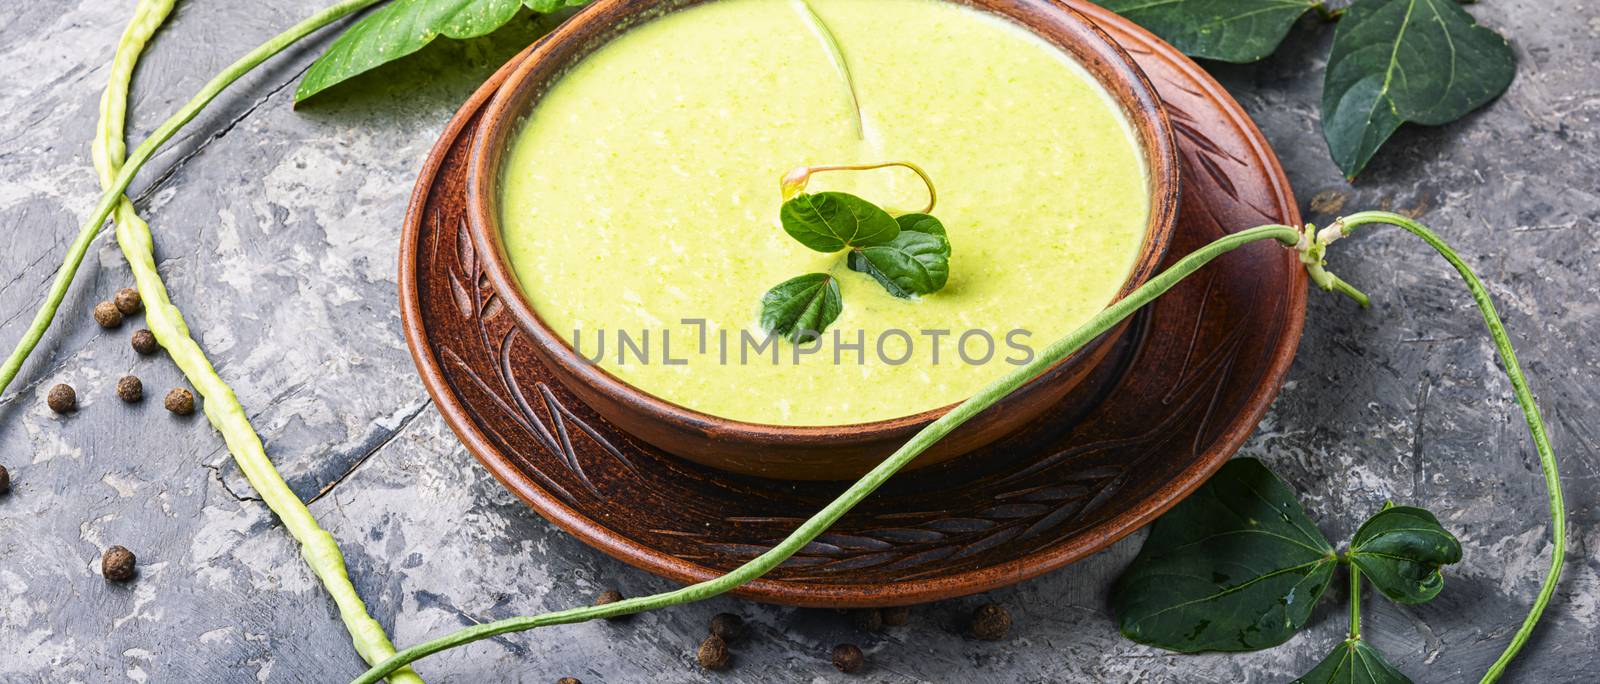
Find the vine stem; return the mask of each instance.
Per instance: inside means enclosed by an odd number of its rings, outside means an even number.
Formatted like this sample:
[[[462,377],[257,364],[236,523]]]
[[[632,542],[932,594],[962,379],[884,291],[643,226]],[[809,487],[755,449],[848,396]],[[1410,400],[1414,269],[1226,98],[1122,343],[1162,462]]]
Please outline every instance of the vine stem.
[[[1346,217],[1318,234],[1311,225],[1302,230],[1282,225],[1264,225],[1220,238],[1187,256],[1121,300],[1112,304],[1078,329],[1046,347],[1036,359],[991,384],[924,429],[774,547],[723,576],[664,593],[607,604],[507,619],[470,627],[403,650],[356,679],[352,684],[372,684],[396,669],[428,655],[493,636],[545,626],[574,623],[678,605],[723,594],[772,570],[831,526],[934,442],[1160,295],[1221,254],[1256,241],[1274,239],[1297,250],[1316,283],[1324,289],[1346,295],[1365,307],[1367,295],[1324,270],[1322,259],[1327,245],[1360,225],[1379,223],[1396,225],[1423,239],[1455,267],[1466,283],[1487,324],[1537,448],[1550,500],[1554,541],[1551,564],[1539,594],[1512,642],[1480,681],[1485,684],[1497,681],[1534,629],[1555,589],[1565,554],[1565,516],[1558,471],[1543,422],[1506,333],[1484,285],[1454,251],[1429,229],[1406,217],[1388,212],[1363,212]],[[1351,614],[1350,640],[1360,638],[1360,571],[1350,562]]]
[[[90,217],[83,224],[57,272],[47,296],[18,344],[0,367],[0,393],[4,392],[49,327],[88,249],[102,225],[122,199],[122,195],[139,170],[156,151],[228,86],[263,62],[307,35],[332,22],[383,0],[343,0],[306,19],[264,43],[227,67],[204,85],[198,93],[162,124],[128,156],[126,162],[106,187]]]
[[[906,443],[769,550],[720,577],[659,594],[531,616],[516,617],[470,627],[403,650],[355,679],[353,684],[373,684],[397,668],[440,651],[498,635],[552,625],[568,624],[668,607],[710,598],[730,591],[771,571],[842,518],[845,514],[934,443],[1023,384],[1058,363],[1220,255],[1260,240],[1276,240],[1287,246],[1294,246],[1302,235],[1295,227],[1269,224],[1225,236],[1189,254],[1070,333],[1045,347],[1035,359],[992,383],[917,433]]]
[[[925,185],[929,196],[927,206],[916,212],[901,212],[890,210],[890,214],[909,213],[931,213],[936,205],[938,197],[936,187],[928,173],[917,164],[907,161],[888,161],[888,162],[842,165],[799,166],[785,174],[780,180],[780,188],[783,201],[787,201],[805,190],[812,176],[818,173],[844,171],[864,171],[895,167],[905,168],[915,173]]]
[[[1503,652],[1484,674],[1480,683],[1489,684],[1503,676],[1505,669],[1527,642],[1556,590],[1566,551],[1566,514],[1558,464],[1549,441],[1546,427],[1504,326],[1494,307],[1487,288],[1460,256],[1430,229],[1405,216],[1389,212],[1367,211],[1344,217],[1330,227],[1338,229],[1340,235],[1349,235],[1354,228],[1370,224],[1386,224],[1398,227],[1420,238],[1442,256],[1461,276],[1481,314],[1498,353],[1536,449],[1546,487],[1552,526],[1552,550],[1549,566],[1539,591],[1523,622]]]
[[[117,183],[126,167],[124,138],[127,102],[133,71],[146,45],[170,13],[176,0],[140,0],[117,48],[100,105],[100,117],[92,147],[92,157],[101,185],[113,194],[116,237],[134,275],[152,333],[204,399],[204,410],[212,425],[222,433],[229,449],[251,484],[300,546],[306,561],[333,598],[356,650],[369,665],[394,655],[394,648],[380,624],[367,613],[366,607],[350,582],[341,552],[330,534],[320,527],[308,509],[290,489],[266,455],[260,440],[232,389],[222,380],[188,330],[179,309],[171,302],[154,260],[151,231]],[[284,46],[340,15],[326,12],[292,30]],[[398,684],[421,684],[422,680],[407,667],[392,674],[389,680]]]
[[[1347,564],[1347,570],[1349,577],[1349,583],[1350,603],[1348,641],[1355,641],[1361,639],[1361,591],[1362,587],[1360,570],[1357,565],[1352,562]]]
[[[864,118],[855,82],[842,48],[835,34],[807,0],[797,0],[803,15],[816,31],[822,40],[830,58],[848,91],[854,116],[854,130],[858,138],[865,141]]]

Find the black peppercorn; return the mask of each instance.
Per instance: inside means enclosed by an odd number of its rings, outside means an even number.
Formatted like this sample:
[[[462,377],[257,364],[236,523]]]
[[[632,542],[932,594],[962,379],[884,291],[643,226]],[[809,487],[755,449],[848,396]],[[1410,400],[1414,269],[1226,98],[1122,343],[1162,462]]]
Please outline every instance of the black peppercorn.
[[[973,612],[970,630],[973,636],[979,640],[996,641],[1004,639],[1008,634],[1011,624],[1011,618],[1005,608],[997,604],[990,603],[981,606]]]
[[[863,631],[872,632],[881,630],[883,623],[881,612],[875,608],[860,609],[852,610],[850,615],[852,623],[856,628]]]
[[[164,402],[165,408],[175,414],[183,416],[191,415],[195,409],[195,400],[193,395],[189,390],[182,388],[175,388],[166,395]]]
[[[840,671],[846,673],[853,673],[859,671],[865,663],[864,655],[860,648],[853,644],[839,644],[833,648],[831,656],[833,665]]]
[[[134,403],[141,401],[143,397],[142,390],[142,383],[138,377],[129,375],[121,378],[117,383],[116,390],[118,397],[125,402]]]
[[[93,316],[98,325],[104,328],[113,328],[119,326],[123,320],[123,315],[112,301],[107,300],[98,303],[93,310]]]
[[[114,297],[114,304],[118,311],[124,315],[132,315],[137,313],[142,310],[142,301],[139,293],[136,288],[128,287],[119,290]]]
[[[134,554],[124,547],[119,545],[111,547],[104,552],[102,559],[102,573],[105,579],[113,581],[125,581],[133,578],[136,573],[136,558]]]
[[[64,384],[56,384],[49,392],[47,396],[47,405],[53,411],[59,414],[65,414],[77,410],[77,400],[75,392],[71,386]]]
[[[142,355],[149,355],[155,353],[160,349],[160,345],[152,332],[146,329],[140,329],[133,333],[131,339],[131,345],[136,352]]]
[[[880,610],[883,624],[889,626],[902,626],[908,623],[910,616],[911,608],[907,606],[894,607],[884,608]]]
[[[595,600],[594,605],[599,606],[614,603],[623,600],[624,596],[618,590],[605,590],[600,593]],[[605,618],[609,621],[616,622],[626,621],[633,616],[630,614],[612,616]]]
[[[10,488],[10,478],[9,471],[4,466],[0,466],[0,495],[3,495],[9,492]]]
[[[718,636],[728,643],[733,643],[738,641],[744,636],[746,629],[745,623],[741,617],[730,613],[719,613],[711,618],[709,625],[710,634]]]
[[[708,670],[721,670],[726,668],[730,663],[731,658],[725,641],[720,637],[713,634],[702,641],[697,651],[697,659],[700,666]]]

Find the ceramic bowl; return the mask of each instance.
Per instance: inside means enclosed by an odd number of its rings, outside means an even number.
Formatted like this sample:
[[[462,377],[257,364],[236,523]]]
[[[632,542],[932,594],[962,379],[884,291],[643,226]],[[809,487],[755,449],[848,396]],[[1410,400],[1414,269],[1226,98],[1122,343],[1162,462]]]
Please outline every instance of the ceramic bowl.
[[[585,361],[543,320],[524,295],[504,250],[498,205],[504,152],[543,92],[571,66],[609,40],[650,18],[709,0],[597,0],[542,40],[516,68],[486,107],[483,125],[471,146],[467,182],[469,232],[480,254],[485,255],[485,276],[562,384],[607,420],[648,443],[693,462],[742,474],[785,479],[820,480],[851,479],[865,472],[954,405],[889,420],[831,426],[787,426],[750,423],[713,416],[658,398]],[[1155,274],[1177,221],[1180,170],[1170,122],[1148,79],[1127,54],[1083,15],[1056,0],[951,0],[997,15],[1031,30],[1075,58],[1109,91],[1130,121],[1147,167],[1151,210],[1141,250],[1117,297],[1125,296]],[[922,455],[910,468],[922,467],[971,452],[1019,429],[1068,397],[1126,330],[1125,324],[1110,331],[966,423]]]

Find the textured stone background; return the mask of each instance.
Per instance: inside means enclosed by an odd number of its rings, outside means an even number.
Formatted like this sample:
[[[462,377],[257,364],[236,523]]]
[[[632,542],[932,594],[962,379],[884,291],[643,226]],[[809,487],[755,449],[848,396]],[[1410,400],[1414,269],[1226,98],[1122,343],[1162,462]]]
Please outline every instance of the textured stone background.
[[[640,595],[669,586],[591,550],[545,522],[504,491],[459,445],[422,391],[401,335],[395,302],[397,237],[406,198],[423,155],[457,104],[531,33],[527,21],[489,41],[429,50],[406,79],[389,72],[298,112],[290,109],[292,85],[317,46],[294,51],[239,84],[152,162],[134,190],[155,231],[160,265],[198,337],[250,411],[275,460],[345,550],[358,588],[400,643],[412,643],[470,623],[584,603],[605,586]],[[14,492],[0,499],[0,681],[346,681],[359,667],[330,603],[202,417],[176,419],[151,401],[130,408],[113,397],[117,377],[136,372],[156,397],[182,380],[165,357],[137,358],[126,343],[134,324],[106,333],[91,323],[87,309],[131,280],[112,240],[96,242],[57,322],[0,406],[0,461],[13,470]],[[1593,1],[1505,0],[1472,7],[1479,19],[1511,37],[1521,64],[1505,97],[1454,126],[1403,130],[1353,188],[1329,162],[1316,125],[1321,66],[1332,31],[1307,20],[1277,56],[1253,66],[1215,68],[1277,147],[1311,219],[1326,221],[1329,203],[1414,210],[1453,241],[1491,285],[1547,414],[1566,480],[1574,546],[1546,624],[1510,674],[1515,682],[1590,682],[1600,661],[1600,510],[1597,249],[1600,26]],[[1499,651],[1534,594],[1550,536],[1536,461],[1476,316],[1447,267],[1413,239],[1379,230],[1339,245],[1334,268],[1378,297],[1368,313],[1316,293],[1299,359],[1272,412],[1243,452],[1263,458],[1296,487],[1329,537],[1343,539],[1387,498],[1432,506],[1467,548],[1438,601],[1409,609],[1370,599],[1367,634],[1419,683],[1473,680]],[[690,655],[710,614],[731,609],[756,620],[756,633],[724,680],[839,681],[824,654],[837,641],[861,642],[873,666],[859,681],[1284,681],[1307,669],[1340,638],[1344,591],[1335,588],[1308,631],[1283,647],[1251,655],[1177,656],[1137,646],[1119,637],[1106,609],[1109,582],[1137,550],[1138,537],[1056,574],[984,597],[1010,606],[1017,621],[1013,639],[997,645],[962,639],[956,625],[980,597],[921,607],[909,627],[860,636],[838,614],[721,600],[642,616],[629,625],[587,624],[497,639],[426,660],[420,670],[434,681],[702,681]],[[132,2],[33,0],[0,4],[0,341],[19,338],[78,223],[98,195],[87,152],[108,61]],[[132,131],[143,136],[227,61],[325,3],[321,0],[253,2],[184,1],[137,74]],[[137,551],[143,570],[137,583],[110,586],[96,573],[100,549],[117,543]],[[45,389],[60,381],[77,386],[83,409],[63,420],[44,408]]]

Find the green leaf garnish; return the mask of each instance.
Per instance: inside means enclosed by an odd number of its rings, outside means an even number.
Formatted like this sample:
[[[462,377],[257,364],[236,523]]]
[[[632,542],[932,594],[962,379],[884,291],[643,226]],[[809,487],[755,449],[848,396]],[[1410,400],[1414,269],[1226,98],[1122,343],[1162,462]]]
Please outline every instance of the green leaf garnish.
[[[546,13],[584,4],[588,0],[394,0],[349,26],[308,69],[296,89],[295,100],[297,104],[343,81],[417,52],[440,36],[455,39],[466,39],[484,36],[503,26],[515,16],[519,7],[525,5],[534,12]]]
[[[1291,490],[1255,458],[1228,461],[1204,486],[1157,520],[1139,555],[1116,583],[1111,605],[1124,635],[1136,641],[1181,652],[1257,650],[1283,643],[1309,620],[1314,605],[1327,588],[1338,562],[1333,547],[1309,519]]]
[[[780,220],[785,231],[805,246],[818,252],[833,253],[848,248],[887,244],[898,235],[900,228],[894,218],[878,206],[859,197],[847,193],[827,191],[813,194],[802,192],[785,201],[780,208]]]
[[[894,161],[871,164],[804,166],[793,169],[780,179],[781,196],[780,219],[785,232],[810,249],[830,254],[850,249],[846,262],[851,269],[871,275],[893,295],[903,298],[935,292],[948,282],[950,247],[945,228],[930,214],[938,199],[930,176],[913,162]],[[783,335],[798,343],[807,332],[820,333],[842,310],[842,300],[837,281],[830,275],[815,273],[789,280],[769,290],[763,297],[761,324],[768,332]],[[820,172],[867,171],[900,166],[915,172],[928,189],[928,203],[923,212],[908,213],[895,218],[888,211],[862,198],[844,192],[804,192],[813,175]]]
[[[936,291],[944,287],[948,278],[951,249],[944,227],[936,218],[926,214],[905,214],[895,219],[900,231],[888,244],[856,248],[848,256],[849,268],[872,276],[894,296],[904,298]]]
[[[1310,672],[1295,680],[1292,684],[1412,684],[1411,680],[1384,659],[1378,651],[1359,639],[1347,639],[1338,646]]]
[[[1357,531],[1350,545],[1349,558],[1369,581],[1391,600],[1405,605],[1425,602],[1435,597],[1443,587],[1442,565],[1455,563],[1461,560],[1462,550],[1459,541],[1441,525],[1433,514],[1420,508],[1403,506],[1386,508],[1368,519]]]
[[[1320,4],[1315,0],[1169,0],[1162,2],[1147,0],[1095,0],[1098,4],[1133,21],[1157,34],[1187,55],[1228,62],[1240,63],[1261,60],[1275,50],[1298,18]]]
[[[1515,57],[1506,40],[1494,31],[1480,26],[1453,0],[1355,0],[1338,23],[1325,74],[1321,108],[1323,133],[1334,161],[1349,179],[1355,177],[1396,129],[1405,121],[1434,126],[1448,123],[1489,102],[1507,89],[1515,73]]]
[[[811,273],[788,280],[768,290],[762,298],[761,327],[770,333],[783,336],[795,342],[805,339],[807,333],[819,333],[835,320],[842,310],[842,298],[835,278],[825,273]]]

